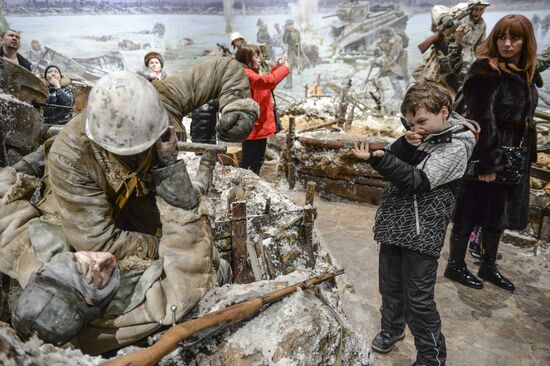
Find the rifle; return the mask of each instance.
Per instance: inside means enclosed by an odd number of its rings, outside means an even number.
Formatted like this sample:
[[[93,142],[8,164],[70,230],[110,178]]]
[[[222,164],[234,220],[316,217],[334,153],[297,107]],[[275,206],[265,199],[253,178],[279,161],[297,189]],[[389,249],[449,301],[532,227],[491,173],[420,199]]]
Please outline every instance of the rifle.
[[[341,269],[332,273],[328,272],[308,279],[290,286],[280,289],[257,298],[249,299],[208,314],[204,316],[175,325],[163,334],[161,338],[153,345],[144,349],[109,361],[103,364],[103,366],[151,366],[157,363],[165,356],[175,350],[180,342],[201,331],[218,325],[233,322],[237,322],[259,311],[266,305],[277,301],[295,292],[299,289],[305,289],[314,287],[316,285],[329,280],[333,280],[337,276],[343,274],[345,270]]]
[[[444,31],[454,28],[455,30],[458,25],[458,21],[470,14],[473,9],[477,4],[475,3],[471,3],[464,9],[457,12],[449,18],[445,19],[441,19],[441,23],[438,27],[436,32],[418,45],[419,50],[423,54],[436,42],[441,40],[445,37],[444,35]]]
[[[224,56],[228,56],[232,55],[232,53],[225,45],[218,43],[216,43],[217,47],[221,49],[223,53]]]

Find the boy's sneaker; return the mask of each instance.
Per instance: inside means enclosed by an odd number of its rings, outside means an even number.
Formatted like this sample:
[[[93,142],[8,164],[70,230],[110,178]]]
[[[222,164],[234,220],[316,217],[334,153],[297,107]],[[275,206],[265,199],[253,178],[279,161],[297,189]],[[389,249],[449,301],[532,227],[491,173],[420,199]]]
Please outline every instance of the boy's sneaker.
[[[393,336],[386,331],[382,330],[375,336],[372,342],[372,347],[374,351],[381,353],[387,353],[391,351],[396,342],[404,338],[405,334],[404,330],[401,334]]]

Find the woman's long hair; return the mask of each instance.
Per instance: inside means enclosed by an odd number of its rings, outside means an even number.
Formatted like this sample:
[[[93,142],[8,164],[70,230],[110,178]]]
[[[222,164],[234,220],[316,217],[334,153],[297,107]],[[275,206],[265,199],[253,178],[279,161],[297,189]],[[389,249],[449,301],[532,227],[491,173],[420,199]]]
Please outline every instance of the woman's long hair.
[[[256,72],[259,72],[259,70],[253,67],[252,60],[254,55],[260,56],[260,51],[258,47],[254,45],[246,44],[238,49],[235,54],[235,59]]]
[[[513,14],[505,16],[498,21],[485,41],[477,48],[476,55],[478,59],[488,59],[492,67],[503,72],[511,73],[511,70],[524,72],[529,85],[531,86],[536,68],[536,57],[537,45],[532,24],[525,16],[517,14]],[[508,64],[505,59],[501,57],[498,51],[497,42],[498,38],[504,35],[508,31],[510,36],[518,36],[524,38],[518,65]]]

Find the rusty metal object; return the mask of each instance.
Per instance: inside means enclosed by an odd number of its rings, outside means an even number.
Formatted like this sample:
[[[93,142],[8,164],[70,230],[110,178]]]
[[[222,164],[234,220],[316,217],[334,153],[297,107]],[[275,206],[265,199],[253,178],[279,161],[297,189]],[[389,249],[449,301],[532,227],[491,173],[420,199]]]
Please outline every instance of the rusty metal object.
[[[231,221],[232,252],[231,265],[233,272],[233,283],[249,283],[254,281],[254,277],[248,261],[247,240],[247,228],[246,205],[246,201],[233,202],[231,209],[232,220]]]
[[[296,180],[296,171],[294,159],[294,144],[296,137],[295,133],[296,129],[296,123],[294,117],[289,117],[289,124],[287,136],[287,180],[289,184],[289,189],[294,189]]]
[[[34,99],[43,103],[48,94],[48,89],[42,81],[28,70],[18,65],[13,64],[6,59],[0,58],[0,90],[5,93],[13,96],[19,100],[26,103],[31,104]]]

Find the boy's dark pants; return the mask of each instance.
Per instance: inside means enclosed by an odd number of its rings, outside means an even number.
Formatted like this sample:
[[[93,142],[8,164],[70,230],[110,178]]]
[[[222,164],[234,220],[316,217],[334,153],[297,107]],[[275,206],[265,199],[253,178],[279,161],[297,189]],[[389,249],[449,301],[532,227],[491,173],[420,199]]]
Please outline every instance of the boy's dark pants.
[[[382,329],[393,335],[402,334],[407,323],[413,335],[417,352],[417,363],[424,365],[445,365],[446,353],[445,338],[441,331],[441,320],[434,299],[434,292],[438,262],[438,258],[396,246],[380,244],[379,257],[379,291],[382,296],[381,319]]]

